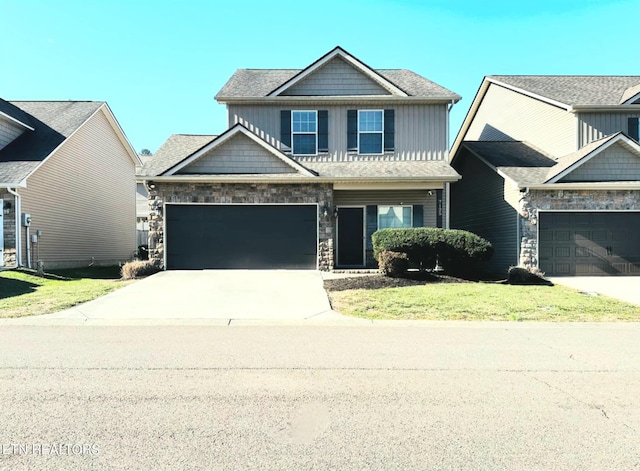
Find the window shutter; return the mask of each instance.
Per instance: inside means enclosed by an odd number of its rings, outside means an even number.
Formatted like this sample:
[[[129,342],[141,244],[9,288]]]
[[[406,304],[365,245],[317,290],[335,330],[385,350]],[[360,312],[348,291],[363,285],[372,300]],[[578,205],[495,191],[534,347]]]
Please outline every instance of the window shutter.
[[[280,136],[281,146],[281,150],[286,151],[291,151],[291,110],[281,110],[281,115],[280,119],[281,123],[281,131]]]
[[[443,227],[443,190],[439,189],[437,190],[436,191],[436,208],[437,212],[436,217],[436,227],[441,228]]]
[[[328,110],[318,110],[317,114],[318,118],[318,152],[328,152]]]
[[[366,248],[369,250],[373,249],[372,241],[371,237],[374,232],[378,229],[378,209],[377,205],[366,205]]]
[[[388,151],[393,152],[395,149],[395,110],[389,109],[384,111],[384,152]]]
[[[413,210],[413,227],[423,227],[424,225],[423,210],[423,206],[421,205],[413,205],[412,212]]]
[[[358,131],[357,110],[347,110],[347,151],[357,151],[358,143],[357,135]]]
[[[637,118],[628,118],[628,132],[629,136],[637,141],[639,141],[640,140],[639,136],[640,132],[639,127],[639,118],[635,117]]]

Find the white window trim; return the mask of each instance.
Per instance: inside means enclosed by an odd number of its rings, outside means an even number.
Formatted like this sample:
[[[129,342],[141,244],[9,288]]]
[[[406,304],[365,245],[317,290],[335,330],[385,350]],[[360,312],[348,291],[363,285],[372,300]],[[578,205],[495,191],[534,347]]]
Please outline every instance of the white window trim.
[[[385,144],[384,141],[384,110],[378,109],[358,109],[357,120],[357,136],[358,154],[369,155],[384,155]],[[360,131],[360,112],[380,112],[382,119],[382,131]],[[360,147],[360,138],[361,134],[381,134],[381,153],[362,153]]]
[[[318,125],[319,127],[318,118],[318,110],[291,110],[291,151],[292,155],[301,156],[314,156],[318,155]],[[297,113],[314,113],[315,117],[316,129],[314,133],[315,137],[315,153],[311,154],[296,154],[294,151],[294,135],[308,135],[313,133],[307,132],[294,132],[294,114]]]
[[[382,204],[377,206],[377,228],[380,229],[380,208],[382,207],[403,208],[410,208],[410,219],[409,226],[406,227],[413,227],[413,205],[404,205]]]

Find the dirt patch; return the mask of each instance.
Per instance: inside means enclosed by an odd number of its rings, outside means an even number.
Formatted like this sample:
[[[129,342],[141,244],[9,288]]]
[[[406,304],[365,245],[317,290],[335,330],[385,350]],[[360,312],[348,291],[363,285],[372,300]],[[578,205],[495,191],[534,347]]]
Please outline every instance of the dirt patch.
[[[435,283],[472,283],[473,281],[463,279],[441,274],[427,273],[415,273],[403,278],[396,278],[386,277],[378,274],[366,275],[324,281],[324,288],[329,291],[340,291],[356,289],[376,289],[423,285]]]

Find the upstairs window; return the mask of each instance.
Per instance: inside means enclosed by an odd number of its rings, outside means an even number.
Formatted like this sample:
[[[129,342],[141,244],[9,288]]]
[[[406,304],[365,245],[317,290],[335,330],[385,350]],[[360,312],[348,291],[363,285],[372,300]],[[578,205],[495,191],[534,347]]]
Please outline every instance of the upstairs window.
[[[383,110],[359,110],[358,115],[358,152],[361,154],[382,154],[383,152]]]
[[[291,115],[292,123],[292,153],[295,155],[315,155],[317,152],[317,111],[292,111]]]
[[[328,152],[328,110],[281,110],[281,147],[284,152],[290,152],[295,155],[314,155]]]
[[[369,154],[378,155],[388,152],[394,152],[395,136],[394,137],[395,126],[395,120],[394,109],[388,110],[348,110],[347,115],[347,132],[348,150],[360,154]]]

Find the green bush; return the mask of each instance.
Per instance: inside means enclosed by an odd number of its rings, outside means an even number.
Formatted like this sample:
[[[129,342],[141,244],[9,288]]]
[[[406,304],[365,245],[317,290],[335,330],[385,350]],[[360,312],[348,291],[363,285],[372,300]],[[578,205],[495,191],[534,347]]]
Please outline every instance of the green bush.
[[[409,264],[408,258],[406,254],[401,252],[383,251],[378,254],[379,269],[384,276],[393,277],[402,277],[408,268]]]
[[[400,229],[383,229],[375,232],[372,236],[374,255],[377,259],[379,254],[384,251],[401,252],[407,254],[408,260],[423,269],[433,269],[437,260],[446,272],[450,274],[465,275],[472,274],[478,270],[480,262],[488,260],[493,255],[493,248],[488,241],[468,231],[436,228],[404,228]]]

